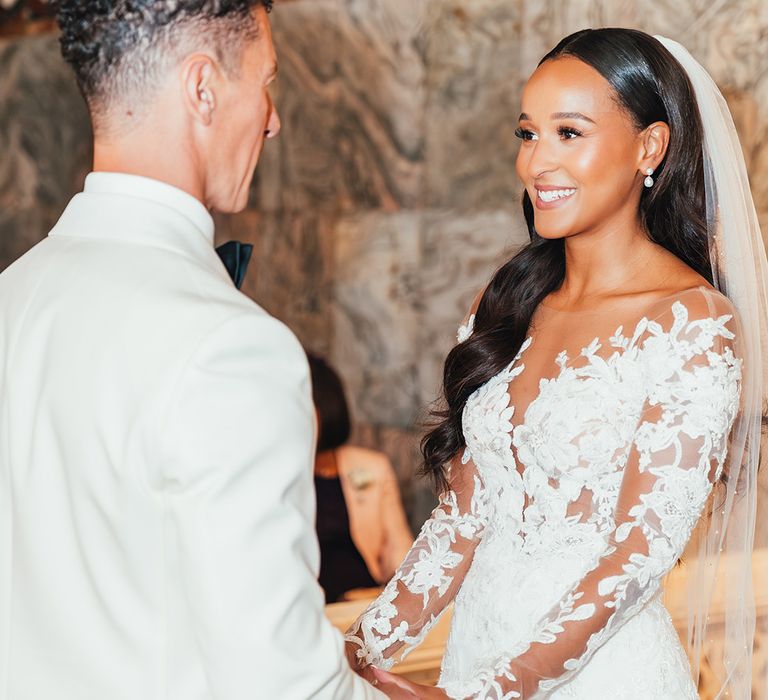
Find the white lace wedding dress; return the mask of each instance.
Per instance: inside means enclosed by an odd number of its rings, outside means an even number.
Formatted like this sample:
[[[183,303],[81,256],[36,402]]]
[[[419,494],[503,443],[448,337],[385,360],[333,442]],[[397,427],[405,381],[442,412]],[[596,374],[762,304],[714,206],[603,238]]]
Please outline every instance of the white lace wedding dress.
[[[741,367],[737,322],[730,301],[710,288],[700,287],[656,301],[641,311],[626,308],[598,313],[570,313],[539,306],[529,336],[512,363],[471,396],[462,415],[466,449],[451,465],[451,490],[443,496],[393,580],[347,633],[361,664],[389,668],[404,652],[418,644],[451,602],[456,603],[439,684],[453,698],[577,698],[581,700],[692,700],[697,697],[685,654],[661,598],[663,578],[680,557],[698,520],[712,505],[712,486],[721,478],[729,431],[739,407]],[[472,319],[458,334],[461,342],[472,333]]]

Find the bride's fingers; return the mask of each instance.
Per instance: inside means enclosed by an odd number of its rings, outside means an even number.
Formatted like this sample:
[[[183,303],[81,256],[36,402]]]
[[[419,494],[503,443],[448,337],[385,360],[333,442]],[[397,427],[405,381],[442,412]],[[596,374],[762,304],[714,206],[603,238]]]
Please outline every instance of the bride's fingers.
[[[357,673],[364,679],[370,683],[375,685],[379,682],[375,675],[373,667],[369,666],[362,669],[358,669]]]
[[[382,682],[375,687],[389,699],[387,700],[418,700],[416,696],[408,690],[405,690],[394,684]]]
[[[378,687],[391,698],[396,699],[402,698],[410,700],[418,697],[412,684],[400,676],[388,672],[377,668],[373,668],[373,674],[376,679]]]

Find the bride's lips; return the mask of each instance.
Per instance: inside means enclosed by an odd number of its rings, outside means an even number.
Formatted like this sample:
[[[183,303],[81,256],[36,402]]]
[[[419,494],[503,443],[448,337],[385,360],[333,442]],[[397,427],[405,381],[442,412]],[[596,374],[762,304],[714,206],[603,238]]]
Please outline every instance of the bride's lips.
[[[561,186],[536,186],[535,189],[536,194],[535,203],[536,208],[544,210],[557,208],[566,204],[574,195],[577,191],[576,188]]]

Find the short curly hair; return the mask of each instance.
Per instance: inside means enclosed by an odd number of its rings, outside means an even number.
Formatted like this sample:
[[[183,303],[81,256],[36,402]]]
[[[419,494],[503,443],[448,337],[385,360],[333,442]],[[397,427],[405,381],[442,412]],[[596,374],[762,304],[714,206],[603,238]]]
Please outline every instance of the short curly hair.
[[[194,49],[202,37],[214,50],[226,69],[236,69],[243,44],[258,30],[249,20],[252,9],[263,5],[267,12],[271,11],[274,0],[56,0],[57,19],[61,30],[60,43],[63,57],[74,69],[79,86],[95,118],[107,110],[113,102],[130,94],[145,94],[154,87],[165,69],[181,58],[185,49]]]

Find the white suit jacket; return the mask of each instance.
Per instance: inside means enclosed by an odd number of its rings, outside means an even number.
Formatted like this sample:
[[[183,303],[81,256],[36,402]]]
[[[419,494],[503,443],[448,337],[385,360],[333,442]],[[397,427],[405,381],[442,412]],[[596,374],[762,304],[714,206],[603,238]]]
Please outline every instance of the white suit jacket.
[[[213,248],[213,220],[200,202],[169,185],[131,175],[92,173],[48,237],[0,275],[0,700],[242,700],[365,699],[384,697],[350,671],[343,656],[341,636],[326,622],[317,576],[319,554],[314,532],[313,418],[306,360],[293,334],[235,289]]]

